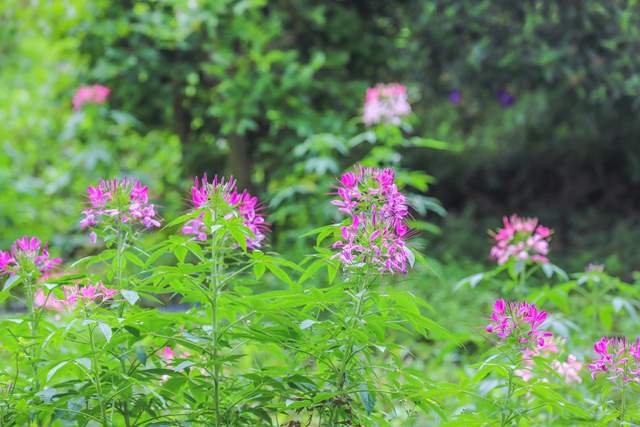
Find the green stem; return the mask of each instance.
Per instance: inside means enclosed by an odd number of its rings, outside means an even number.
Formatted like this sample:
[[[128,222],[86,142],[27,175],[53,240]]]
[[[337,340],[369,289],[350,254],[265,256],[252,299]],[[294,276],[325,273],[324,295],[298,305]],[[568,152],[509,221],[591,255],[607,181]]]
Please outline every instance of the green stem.
[[[117,238],[116,268],[116,289],[122,290],[122,260],[125,244],[125,240],[122,229],[120,223],[118,223]],[[119,312],[119,317],[122,318],[123,317],[126,303],[126,301],[122,301],[120,305]]]
[[[339,394],[342,398],[344,395],[344,388],[346,383],[348,368],[350,362],[354,355],[354,340],[352,331],[361,320],[362,311],[367,294],[367,290],[366,279],[363,279],[360,283],[357,296],[354,313],[348,324],[348,332],[349,334],[342,361],[338,373],[338,380],[339,378],[338,389]],[[337,420],[338,414],[338,410],[336,405],[334,405],[331,410],[330,425],[332,427]]]
[[[212,378],[213,382],[214,395],[215,427],[221,426],[220,405],[220,369],[218,361],[218,341],[219,337],[218,330],[218,312],[217,308],[218,304],[219,284],[218,264],[217,241],[217,237],[214,232],[211,237],[211,271],[210,269],[209,287],[211,294],[210,298],[211,302],[211,325],[212,329],[211,336],[211,342],[213,358],[213,374]]]
[[[510,403],[513,392],[513,375],[514,371],[513,367],[510,367],[508,377],[508,382],[507,393],[503,407],[501,415],[501,426],[507,426],[510,421],[511,417]]]
[[[89,340],[91,349],[92,359],[92,367],[94,372],[96,389],[100,410],[102,421],[103,426],[107,426],[108,424],[106,413],[104,406],[103,398],[102,387],[100,376],[100,372],[96,350],[94,338],[94,329],[91,324],[88,325],[89,335]]]
[[[40,391],[40,385],[38,363],[39,355],[37,334],[38,336],[39,317],[40,317],[35,309],[33,302],[34,298],[34,282],[32,278],[28,278],[25,282],[26,296],[26,304],[28,309],[30,321],[30,333],[31,337],[30,342],[30,347],[28,353],[32,368],[34,381],[34,392],[36,393]],[[42,425],[38,417],[36,420],[38,426]]]
[[[621,400],[620,417],[620,421],[623,422],[625,421],[626,409],[626,384],[623,380],[622,382],[621,389]]]

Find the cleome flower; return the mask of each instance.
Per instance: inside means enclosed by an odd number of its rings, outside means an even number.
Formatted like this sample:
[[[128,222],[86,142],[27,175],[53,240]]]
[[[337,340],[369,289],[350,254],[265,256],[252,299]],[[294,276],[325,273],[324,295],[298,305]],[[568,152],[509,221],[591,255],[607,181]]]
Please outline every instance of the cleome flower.
[[[503,227],[496,232],[492,233],[495,244],[491,249],[490,256],[500,265],[504,264],[512,259],[544,264],[549,262],[547,257],[549,250],[549,242],[552,232],[549,228],[539,225],[537,218],[522,218],[515,214],[510,217],[503,217]]]
[[[491,318],[492,322],[485,328],[487,332],[495,335],[504,340],[510,337],[514,339],[519,344],[523,345],[523,349],[527,347],[535,351],[539,348],[545,347],[546,342],[552,335],[552,333],[541,329],[547,317],[547,313],[543,310],[539,310],[536,306],[525,301],[519,302],[510,302],[506,303],[502,298],[495,301]]]
[[[370,263],[381,273],[406,273],[413,257],[405,242],[409,229],[404,220],[409,213],[405,197],[399,192],[394,181],[394,173],[392,169],[379,169],[356,166],[353,172],[347,172],[341,177],[337,192],[338,198],[331,202],[351,218],[341,228],[340,237],[331,247],[341,251],[336,255],[345,265],[358,267]]]
[[[411,107],[407,99],[407,91],[405,86],[397,83],[379,84],[374,87],[368,88],[366,92],[363,116],[363,121],[365,125],[369,126],[380,123],[385,123],[399,125],[402,117],[409,115],[411,112]]]
[[[54,269],[56,265],[61,264],[62,260],[59,258],[50,258],[48,250],[48,243],[43,243],[36,237],[30,237],[24,236],[14,242],[10,252],[0,250],[0,275],[7,274],[28,274],[39,273],[44,274]]]
[[[79,111],[83,105],[91,103],[96,104],[104,104],[111,93],[109,87],[97,84],[96,85],[84,86],[80,86],[76,91],[72,99],[73,109]]]
[[[52,294],[45,295],[43,289],[38,289],[34,296],[34,307],[41,307],[53,311],[64,311],[65,309],[72,310],[80,303],[84,304],[97,303],[95,304],[112,300],[119,291],[105,287],[100,281],[96,285],[76,286],[63,286],[64,298],[57,298]]]
[[[263,216],[260,212],[259,199],[244,190],[240,193],[236,187],[236,181],[232,176],[228,179],[215,176],[210,183],[205,173],[201,180],[197,176],[191,190],[191,197],[194,210],[202,210],[198,216],[186,222],[182,229],[182,233],[186,235],[193,235],[198,240],[203,241],[208,239],[208,231],[203,220],[207,209],[216,215],[220,215],[225,219],[236,217],[240,218],[242,223],[251,232],[246,236],[247,246],[251,249],[260,248],[265,237],[268,227]]]
[[[589,365],[592,375],[592,379],[596,378],[598,374],[605,373],[610,381],[615,382],[618,378],[625,382],[632,381],[638,383],[640,382],[640,338],[636,338],[634,342],[628,341],[624,337],[620,338],[616,337],[603,337],[594,344],[594,350],[599,357]]]
[[[138,180],[130,180],[126,177],[122,179],[103,180],[95,187],[91,186],[87,187],[87,196],[89,207],[82,211],[84,218],[79,222],[82,228],[91,228],[90,240],[95,243],[97,235],[93,229],[99,225],[106,226],[112,226],[117,222],[142,225],[145,229],[155,228],[160,226],[154,204],[148,202],[148,187],[142,185]]]
[[[534,357],[540,357],[545,359],[550,362],[549,366],[568,384],[573,383],[581,383],[582,379],[579,374],[583,366],[582,362],[578,361],[574,355],[569,354],[565,362],[558,359],[559,345],[564,346],[565,340],[556,340],[554,336],[546,339],[544,345],[532,348],[526,348],[522,350],[522,368],[517,369],[513,372],[525,381],[529,381],[534,375],[533,369],[535,365]],[[546,378],[540,380],[547,382]]]

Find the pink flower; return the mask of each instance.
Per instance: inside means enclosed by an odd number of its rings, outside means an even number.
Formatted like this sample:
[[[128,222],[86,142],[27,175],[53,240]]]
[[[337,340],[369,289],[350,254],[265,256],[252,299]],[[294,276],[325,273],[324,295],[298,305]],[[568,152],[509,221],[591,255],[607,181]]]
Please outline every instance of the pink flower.
[[[250,233],[245,236],[247,245],[251,249],[256,249],[262,247],[262,242],[265,238],[268,227],[260,210],[258,198],[245,191],[238,192],[235,179],[231,176],[228,180],[216,176],[209,182],[206,173],[201,180],[197,176],[191,190],[192,202],[195,210],[202,209],[208,206],[218,215],[226,219],[238,217]],[[205,213],[201,212],[197,217],[186,222],[182,228],[182,234],[189,235],[194,235],[196,240],[205,241],[208,237],[208,231],[204,221]]]
[[[146,229],[156,228],[161,226],[154,204],[148,202],[148,187],[143,185],[137,180],[131,181],[126,178],[121,180],[103,180],[96,186],[88,186],[87,191],[88,207],[82,211],[84,217],[80,222],[81,228],[92,228],[89,236],[92,243],[96,243],[97,235],[93,229],[99,225],[114,225],[118,223],[137,224]]]
[[[341,250],[334,256],[340,259],[345,266],[360,267],[366,265],[372,265],[381,273],[407,272],[413,256],[404,239],[409,231],[405,221],[408,211],[405,197],[400,193],[394,182],[394,172],[390,169],[378,169],[356,166],[353,172],[347,172],[339,180],[340,184],[337,189],[337,198],[331,202],[352,219],[340,228],[342,238],[333,243],[332,248]]]
[[[374,87],[368,88],[366,93],[363,116],[363,122],[368,126],[380,123],[387,123],[397,125],[401,124],[401,118],[411,113],[411,105],[408,103],[406,87],[400,84],[394,83],[390,84],[379,84]]]
[[[546,340],[553,335],[541,329],[547,317],[547,313],[542,310],[538,310],[534,304],[530,304],[525,301],[521,302],[513,302],[505,303],[503,299],[499,299],[495,302],[491,318],[492,322],[485,328],[487,332],[495,335],[504,340],[510,337],[518,344],[524,345],[523,348],[531,348],[535,351],[545,347]]]
[[[514,214],[509,218],[503,217],[503,227],[493,234],[493,238],[495,243],[490,252],[491,257],[500,265],[504,264],[512,259],[521,261],[525,261],[544,264],[549,262],[547,257],[549,250],[549,242],[552,232],[549,228],[539,225],[537,218],[522,218]]]
[[[79,87],[73,97],[72,103],[73,107],[76,111],[80,110],[83,105],[88,103],[103,104],[105,103],[110,93],[110,89],[104,86],[100,85],[93,85],[89,86],[83,86]]]
[[[522,359],[523,367],[514,371],[514,373],[525,381],[529,381],[533,376],[533,368],[535,365],[534,357],[550,358],[552,354],[558,353],[558,349],[555,340],[551,337],[546,339],[543,346],[541,346],[530,348],[524,348],[522,351]]]
[[[102,283],[103,282],[98,282],[97,287],[97,289],[101,296],[103,301],[111,299],[115,296],[114,295],[118,293],[118,290],[105,287]]]
[[[570,354],[567,358],[567,362],[562,362],[558,360],[552,361],[551,366],[559,375],[563,377],[564,381],[568,384],[574,383],[581,383],[582,379],[579,374],[579,373],[583,366],[582,362],[578,361],[574,355]]]
[[[59,258],[50,258],[47,242],[43,245],[38,238],[25,236],[16,240],[12,246],[10,253],[5,251],[0,250],[0,275],[5,274],[12,274],[19,273],[30,274],[35,272],[46,273],[54,269],[54,268],[63,261]]]
[[[58,299],[52,294],[45,295],[43,289],[37,289],[34,296],[34,302],[33,300],[34,307],[43,307],[49,310],[61,312],[64,308],[64,304],[63,300]]]
[[[175,354],[172,348],[168,346],[166,346],[161,350],[160,355],[160,357],[165,360],[167,361],[171,361],[175,358]]]
[[[624,382],[632,381],[640,384],[640,339],[636,338],[634,342],[627,341],[626,338],[608,337],[603,337],[594,344],[594,350],[599,357],[589,365],[594,380],[599,373],[606,373],[610,381],[615,382],[619,377]]]

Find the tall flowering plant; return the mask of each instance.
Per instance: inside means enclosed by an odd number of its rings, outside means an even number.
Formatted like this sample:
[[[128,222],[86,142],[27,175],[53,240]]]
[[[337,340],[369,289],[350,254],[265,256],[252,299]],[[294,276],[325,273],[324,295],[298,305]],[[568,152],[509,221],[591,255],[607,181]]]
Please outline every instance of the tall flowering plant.
[[[206,174],[201,178],[196,178],[191,189],[191,210],[182,220],[181,234],[188,239],[185,245],[197,258],[201,273],[195,273],[194,277],[200,292],[200,297],[208,322],[189,332],[200,336],[206,343],[206,357],[197,363],[209,389],[205,404],[208,409],[198,418],[203,422],[216,426],[227,425],[230,421],[228,407],[232,399],[226,396],[224,370],[234,358],[233,351],[239,351],[229,344],[235,327],[243,325],[251,316],[233,318],[236,301],[232,291],[233,279],[238,277],[250,264],[249,253],[264,246],[268,229],[257,198],[245,190],[237,190],[236,179],[215,176],[211,181]]]
[[[371,360],[375,352],[384,351],[389,342],[380,343],[383,325],[393,324],[399,313],[411,312],[416,316],[411,325],[427,335],[427,325],[444,332],[436,323],[422,316],[418,307],[420,299],[392,286],[382,287],[384,282],[399,282],[394,278],[404,278],[413,266],[415,257],[407,242],[411,233],[407,224],[409,204],[397,185],[394,170],[365,167],[358,165],[339,178],[332,203],[344,218],[340,223],[318,229],[318,243],[333,236],[329,249],[318,247],[318,260],[310,264],[303,278],[325,263],[330,280],[339,270],[342,274],[340,283],[326,289],[326,301],[333,301],[327,310],[332,314],[329,319],[324,319],[325,302],[320,303],[318,311],[308,310],[317,316],[301,322],[300,327],[309,336],[305,340],[315,344],[315,348],[303,349],[302,354],[315,354],[319,363],[317,377],[327,378],[321,389],[329,397],[320,405],[309,404],[316,412],[318,425],[330,426],[373,422],[376,402],[392,404],[387,397],[398,384],[380,380]],[[388,360],[390,370],[394,360]]]
[[[525,301],[507,301],[499,299],[494,302],[490,323],[486,327],[486,332],[498,338],[498,346],[499,354],[505,356],[507,364],[504,368],[506,372],[506,381],[504,397],[496,404],[500,409],[500,426],[512,425],[519,413],[518,400],[514,395],[516,388],[514,380],[519,377],[526,381],[530,378],[533,357],[548,352],[558,351],[552,339],[552,333],[545,329],[545,322],[548,314],[534,305]]]
[[[628,393],[631,385],[636,384],[640,384],[640,339],[628,340],[624,337],[601,337],[594,345],[593,349],[597,356],[588,366],[591,372],[592,379],[602,376],[615,385],[619,391],[618,410],[618,418],[621,422],[625,422],[627,415],[629,398]]]
[[[41,338],[41,313],[34,301],[34,297],[43,291],[41,282],[63,262],[60,258],[52,258],[49,253],[48,244],[35,237],[25,236],[16,240],[9,251],[0,250],[0,278],[5,277],[5,283],[2,289],[3,295],[19,284],[23,285],[28,318],[29,331],[19,339],[14,335],[27,359],[31,369],[28,376],[22,375],[29,384],[13,384],[13,387],[21,387],[29,396],[34,396],[41,391],[42,384],[40,378],[40,372],[42,361],[40,356],[41,350],[40,342]],[[29,417],[30,422],[40,422],[36,414],[30,412]],[[21,373],[16,366],[15,377],[17,381]]]

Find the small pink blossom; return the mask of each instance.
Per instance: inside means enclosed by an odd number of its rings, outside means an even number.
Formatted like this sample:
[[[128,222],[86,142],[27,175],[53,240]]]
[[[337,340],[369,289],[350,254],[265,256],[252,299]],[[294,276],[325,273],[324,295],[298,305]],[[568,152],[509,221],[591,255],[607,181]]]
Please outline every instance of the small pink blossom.
[[[43,307],[48,310],[55,311],[62,311],[64,308],[64,304],[63,300],[58,299],[52,294],[45,295],[43,289],[37,289],[34,296],[34,302],[33,300],[34,307],[40,308]]]
[[[387,123],[397,125],[401,124],[401,118],[411,114],[411,107],[408,101],[406,86],[396,83],[390,84],[379,84],[374,87],[368,88],[366,93],[364,106],[363,119],[364,124],[368,126],[380,123]]]
[[[554,370],[564,379],[565,383],[569,384],[574,383],[581,383],[582,379],[579,373],[583,367],[583,363],[577,360],[574,355],[570,354],[567,358],[567,362],[564,362],[557,360],[552,361],[551,365]]]
[[[109,96],[110,90],[108,87],[96,84],[97,85],[85,86],[80,86],[74,95],[72,102],[74,110],[79,111],[84,104],[92,103],[97,104],[104,104]]]
[[[175,354],[172,348],[168,346],[166,346],[161,350],[160,355],[160,357],[165,360],[167,361],[171,361],[175,358]]]
[[[504,264],[512,259],[522,261],[526,261],[544,264],[549,262],[547,257],[549,250],[549,242],[552,232],[549,228],[539,225],[537,218],[522,218],[513,214],[510,218],[503,217],[503,227],[493,234],[493,238],[495,243],[490,252],[491,257],[500,265]]]

